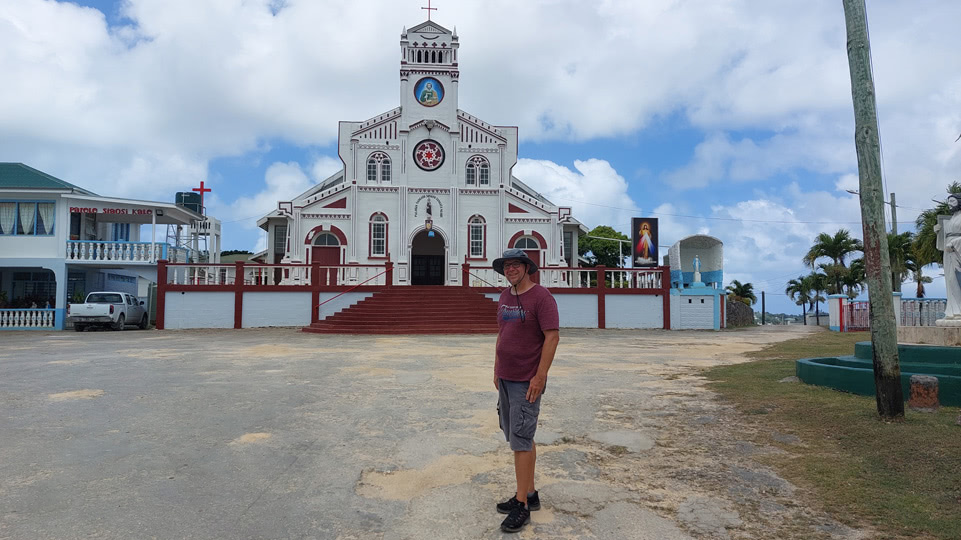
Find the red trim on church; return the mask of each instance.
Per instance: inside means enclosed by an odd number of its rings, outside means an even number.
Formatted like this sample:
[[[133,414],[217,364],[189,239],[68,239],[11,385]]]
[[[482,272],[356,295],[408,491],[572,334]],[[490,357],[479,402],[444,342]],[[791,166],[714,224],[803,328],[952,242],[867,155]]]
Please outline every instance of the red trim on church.
[[[529,213],[528,211],[515,205],[511,203],[509,203],[508,208],[509,213]]]
[[[311,229],[307,234],[303,244],[310,245],[317,234],[321,232],[330,232],[336,236],[342,247],[347,246],[347,238],[343,231],[337,227],[332,225],[320,225]]]
[[[346,196],[336,201],[329,203],[322,208],[346,208],[347,200]]]

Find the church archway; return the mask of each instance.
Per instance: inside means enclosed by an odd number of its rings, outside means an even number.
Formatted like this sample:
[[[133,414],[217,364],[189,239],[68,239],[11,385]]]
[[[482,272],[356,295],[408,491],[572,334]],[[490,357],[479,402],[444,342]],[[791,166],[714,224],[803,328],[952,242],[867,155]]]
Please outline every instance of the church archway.
[[[432,235],[428,230],[422,230],[413,237],[411,244],[411,285],[445,285],[446,252],[446,241],[440,231],[434,230]]]

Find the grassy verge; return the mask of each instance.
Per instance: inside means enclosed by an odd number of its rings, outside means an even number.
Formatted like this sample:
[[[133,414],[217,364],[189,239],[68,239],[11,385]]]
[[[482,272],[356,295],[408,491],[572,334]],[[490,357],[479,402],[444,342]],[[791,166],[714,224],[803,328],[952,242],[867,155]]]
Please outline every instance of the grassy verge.
[[[961,539],[961,427],[954,425],[960,411],[956,408],[943,408],[936,414],[907,411],[904,422],[883,422],[878,419],[874,397],[858,396],[802,383],[778,383],[781,379],[795,375],[795,362],[798,358],[851,355],[855,342],[870,340],[869,334],[824,332],[776,344],[751,355],[754,362],[714,368],[706,372],[711,388],[735,404],[746,420],[759,428],[756,443],[777,446],[788,452],[763,458],[784,478],[807,490],[805,497],[842,522],[852,526],[869,525],[890,538],[915,537]],[[778,443],[771,438],[772,432],[797,435],[803,443],[797,445]]]

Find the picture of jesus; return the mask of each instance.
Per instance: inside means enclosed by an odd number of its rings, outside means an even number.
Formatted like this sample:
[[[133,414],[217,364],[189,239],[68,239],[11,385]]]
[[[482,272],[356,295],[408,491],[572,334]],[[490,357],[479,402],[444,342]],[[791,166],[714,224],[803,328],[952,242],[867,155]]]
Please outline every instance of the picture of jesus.
[[[633,232],[632,245],[633,249],[632,260],[634,267],[657,266],[658,262],[657,247],[657,218],[632,218],[632,234]]]

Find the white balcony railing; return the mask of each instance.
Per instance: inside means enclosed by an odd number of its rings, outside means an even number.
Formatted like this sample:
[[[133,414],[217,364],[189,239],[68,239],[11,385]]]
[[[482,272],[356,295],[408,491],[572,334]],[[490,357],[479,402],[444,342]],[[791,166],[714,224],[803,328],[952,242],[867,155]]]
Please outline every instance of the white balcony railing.
[[[237,266],[227,264],[178,264],[167,266],[167,283],[173,285],[236,285]],[[261,265],[243,265],[243,285],[272,286],[312,285],[311,277],[312,267],[308,265],[273,264]],[[387,281],[384,265],[338,265],[336,266],[320,266],[319,285],[324,286],[347,285],[385,285]]]
[[[189,262],[190,249],[172,247],[164,243],[113,241],[104,241],[98,240],[86,241],[68,240],[67,245],[67,262],[111,262],[151,264],[161,259],[166,259],[172,262]]]
[[[55,309],[0,309],[0,330],[33,329],[39,329],[46,328],[53,329],[55,326]]]
[[[547,287],[564,288],[595,288],[597,284],[597,268],[552,268],[548,267],[539,269],[537,278],[540,284]],[[662,278],[663,274],[661,269],[605,269],[606,284],[607,288],[626,289],[661,289],[663,284]],[[469,287],[507,287],[508,283],[505,277],[497,273],[491,267],[469,267],[467,276]]]

